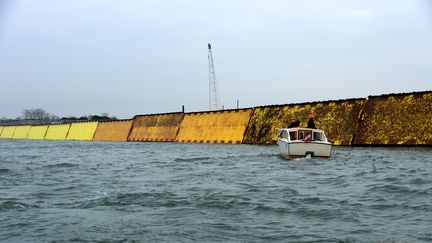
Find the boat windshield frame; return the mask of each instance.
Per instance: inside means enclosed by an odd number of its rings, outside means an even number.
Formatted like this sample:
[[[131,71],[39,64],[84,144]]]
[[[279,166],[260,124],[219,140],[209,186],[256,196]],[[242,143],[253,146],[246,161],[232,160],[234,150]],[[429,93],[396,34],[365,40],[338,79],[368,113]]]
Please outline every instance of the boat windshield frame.
[[[322,142],[327,143],[328,141],[324,131],[319,129],[305,128],[285,128],[287,129],[283,129],[279,130],[278,137],[279,139],[286,140],[289,142],[304,142],[304,141],[309,139],[309,141],[314,142]]]

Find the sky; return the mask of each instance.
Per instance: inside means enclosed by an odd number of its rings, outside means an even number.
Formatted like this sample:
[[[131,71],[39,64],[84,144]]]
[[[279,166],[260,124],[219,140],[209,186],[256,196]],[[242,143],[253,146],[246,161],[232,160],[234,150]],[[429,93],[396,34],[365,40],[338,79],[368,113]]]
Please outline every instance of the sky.
[[[130,118],[137,114],[149,114],[181,111],[183,104],[186,112],[209,110],[209,79],[207,43],[212,43],[218,90],[224,109],[235,108],[238,99],[241,108],[267,105],[366,97],[372,95],[432,90],[432,0],[220,0],[216,1],[178,0],[0,0],[0,117],[13,118],[20,116],[24,109],[43,108],[48,112],[60,116],[79,116],[104,113],[121,118]]]

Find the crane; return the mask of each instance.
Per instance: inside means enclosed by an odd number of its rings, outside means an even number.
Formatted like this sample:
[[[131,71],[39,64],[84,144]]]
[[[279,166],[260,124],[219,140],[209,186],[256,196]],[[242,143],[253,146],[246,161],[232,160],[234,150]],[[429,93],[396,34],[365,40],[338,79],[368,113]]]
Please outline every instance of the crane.
[[[208,43],[208,55],[209,75],[209,110],[220,110],[221,108],[221,102],[218,91],[216,81],[216,76],[213,57],[212,52],[212,48],[210,43]]]

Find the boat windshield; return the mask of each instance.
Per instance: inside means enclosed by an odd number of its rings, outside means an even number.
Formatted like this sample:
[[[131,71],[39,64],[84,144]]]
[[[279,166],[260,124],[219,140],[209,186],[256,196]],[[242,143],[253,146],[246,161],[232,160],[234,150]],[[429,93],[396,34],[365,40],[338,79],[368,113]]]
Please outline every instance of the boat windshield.
[[[311,137],[312,131],[308,130],[299,130],[298,137],[299,140],[304,140],[302,139],[306,138],[309,134]]]
[[[313,132],[313,138],[311,138],[315,141],[323,141],[323,136],[321,132]]]
[[[290,140],[297,140],[297,132],[295,131],[291,131],[289,132]]]
[[[286,130],[282,130],[279,134],[279,138],[284,139],[288,139],[288,132]]]

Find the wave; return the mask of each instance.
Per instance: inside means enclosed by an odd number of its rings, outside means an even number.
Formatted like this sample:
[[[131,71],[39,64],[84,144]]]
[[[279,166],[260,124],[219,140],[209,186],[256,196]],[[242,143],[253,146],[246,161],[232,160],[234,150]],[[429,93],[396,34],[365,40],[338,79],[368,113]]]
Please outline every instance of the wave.
[[[241,155],[237,155],[217,156],[212,157],[208,156],[183,158],[177,158],[173,160],[176,162],[193,162],[210,160],[215,159],[220,159],[220,160],[224,159],[243,158],[263,158],[276,157],[280,154],[274,153],[258,153],[260,154],[250,155],[252,154]]]
[[[10,172],[10,170],[8,169],[0,169],[0,174],[6,174]]]
[[[77,167],[80,165],[69,163],[57,163],[59,164],[54,164],[43,166],[46,168],[66,168]]]
[[[120,193],[102,197],[99,197],[95,199],[82,202],[80,202],[75,206],[78,208],[92,208],[102,206],[110,206],[119,207],[132,206],[155,207],[169,207],[189,205],[190,201],[185,198],[176,195],[172,193],[166,192],[142,192],[138,193]]]
[[[5,202],[0,202],[0,212],[5,211],[23,211],[34,206],[32,206],[28,204],[12,201],[3,201]]]
[[[202,161],[209,160],[213,157],[192,157],[188,158],[177,158],[173,160],[176,162],[191,162]]]

